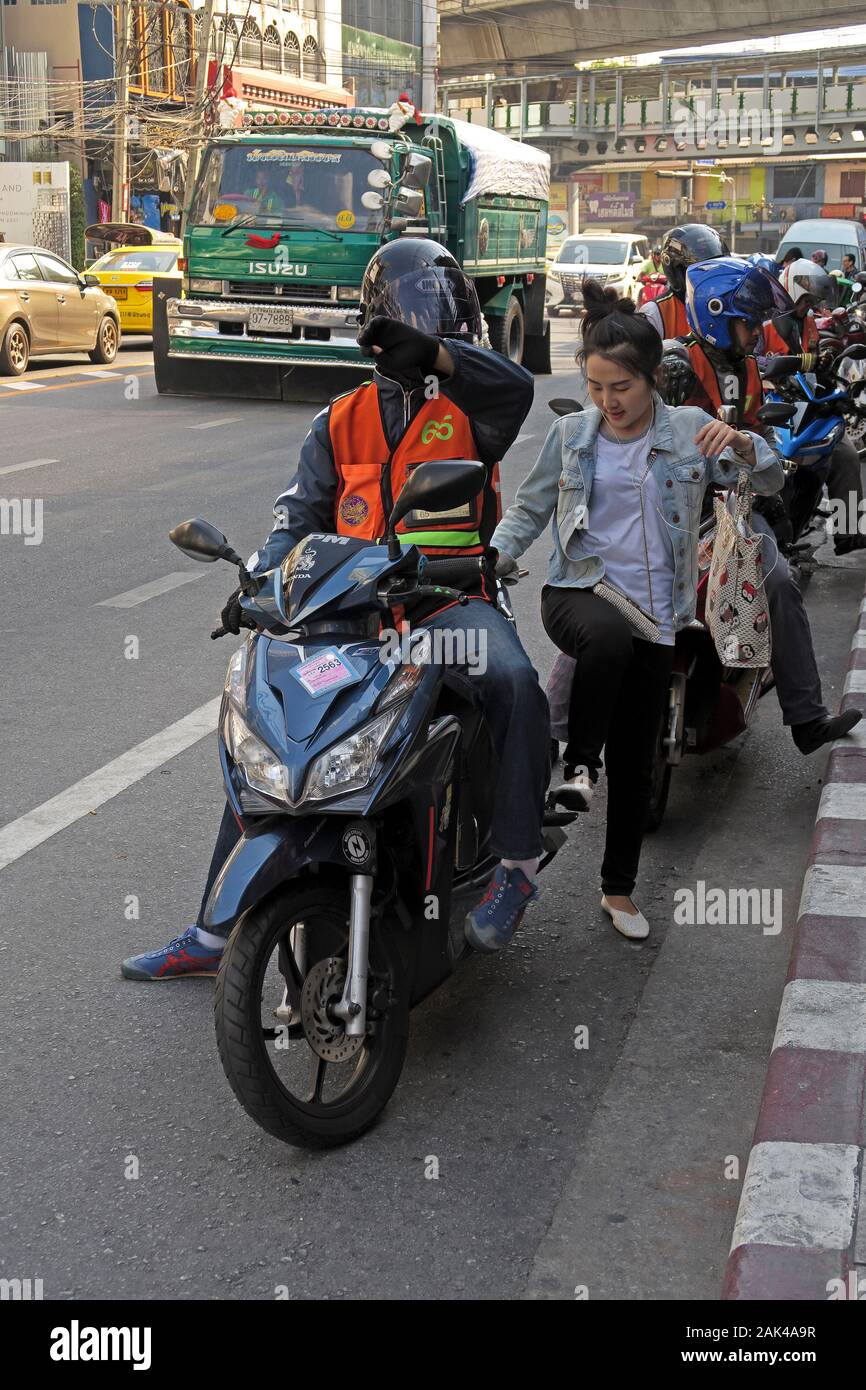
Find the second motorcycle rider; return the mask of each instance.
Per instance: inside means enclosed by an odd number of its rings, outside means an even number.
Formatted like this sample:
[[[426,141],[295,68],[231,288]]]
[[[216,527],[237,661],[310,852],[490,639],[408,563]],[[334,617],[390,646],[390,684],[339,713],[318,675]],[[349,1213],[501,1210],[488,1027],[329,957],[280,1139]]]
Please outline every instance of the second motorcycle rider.
[[[434,242],[413,236],[386,244],[370,261],[362,288],[360,345],[376,359],[373,380],[342,396],[317,415],[302,447],[297,471],[273,507],[277,523],[249,569],[258,576],[274,568],[310,533],[333,533],[372,540],[384,536],[386,516],[414,464],[431,459],[476,458],[487,466],[487,481],[477,500],[447,516],[408,517],[404,540],[435,556],[485,556],[500,513],[498,462],[516,438],[533,400],[532,374],[497,353],[479,347],[483,326],[476,290],[447,250]],[[480,569],[468,603],[421,616],[425,627],[471,630],[483,635],[486,663],[472,675],[494,741],[499,767],[491,849],[502,858],[484,897],[466,919],[466,936],[478,950],[496,950],[507,944],[538,891],[535,885],[548,766],[549,724],[547,700],[513,626],[496,607],[492,572]],[[164,947],[123,961],[122,974],[132,980],[154,980],[216,973],[225,941],[203,930],[203,912],[214,881],[241,833],[226,807],[196,923]],[[226,630],[239,634],[242,614],[237,591],[222,610]]]

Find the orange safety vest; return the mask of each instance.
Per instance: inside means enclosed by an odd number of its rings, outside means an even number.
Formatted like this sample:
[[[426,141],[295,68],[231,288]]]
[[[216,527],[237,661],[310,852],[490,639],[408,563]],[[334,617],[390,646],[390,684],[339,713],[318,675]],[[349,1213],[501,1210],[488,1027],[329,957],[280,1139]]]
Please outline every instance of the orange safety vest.
[[[763,333],[765,350],[768,355],[792,355],[792,350],[788,343],[776,328],[773,321],[769,320],[763,326]],[[816,322],[813,314],[809,312],[802,322],[800,335],[801,343],[799,351],[809,353],[817,351],[820,337]]]
[[[681,338],[688,337],[691,331],[688,321],[684,302],[677,297],[671,290],[654,301],[662,319],[665,338]]]
[[[762,427],[758,419],[758,413],[763,401],[763,387],[757,363],[754,356],[747,357],[746,389],[744,402],[723,401],[715,368],[697,339],[691,336],[685,343],[694,372],[716,410],[724,404],[737,404],[738,426],[761,431]]]
[[[386,535],[386,510],[392,506],[416,464],[429,460],[479,457],[468,416],[444,396],[426,401],[407,427],[393,452],[389,449],[382,422],[377,388],[372,381],[333,401],[329,413],[329,434],[338,483],[335,508],[336,533],[367,540],[378,540]],[[446,512],[412,512],[401,520],[396,531],[431,556],[482,555],[490,538],[480,534],[485,498],[494,492],[496,520],[501,518],[498,464],[490,470],[484,488],[470,503]]]

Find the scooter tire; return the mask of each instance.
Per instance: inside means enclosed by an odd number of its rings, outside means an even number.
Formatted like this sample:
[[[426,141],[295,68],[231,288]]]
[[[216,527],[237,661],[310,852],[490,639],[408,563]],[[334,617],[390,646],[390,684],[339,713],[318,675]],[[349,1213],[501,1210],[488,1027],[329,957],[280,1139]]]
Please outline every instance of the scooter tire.
[[[330,885],[302,887],[288,885],[240,917],[224,950],[214,997],[214,1016],[219,1055],[227,1078],[238,1101],[258,1126],[278,1139],[302,1148],[321,1149],[351,1142],[370,1128],[384,1109],[400,1078],[408,1042],[408,988],[405,970],[387,925],[376,921],[370,935],[370,969],[388,973],[393,1001],[379,1022],[370,1050],[371,1062],[362,1072],[360,1084],[333,1105],[311,1104],[296,1097],[282,1083],[268,1057],[262,1022],[262,991],[265,970],[288,918],[313,919],[318,912],[348,921],[349,889]],[[291,1045],[310,1049],[305,1037]]]
[[[660,827],[664,819],[671,783],[672,765],[667,759],[666,751],[660,737],[654,756],[652,780],[652,790],[645,828],[645,833],[652,833]]]

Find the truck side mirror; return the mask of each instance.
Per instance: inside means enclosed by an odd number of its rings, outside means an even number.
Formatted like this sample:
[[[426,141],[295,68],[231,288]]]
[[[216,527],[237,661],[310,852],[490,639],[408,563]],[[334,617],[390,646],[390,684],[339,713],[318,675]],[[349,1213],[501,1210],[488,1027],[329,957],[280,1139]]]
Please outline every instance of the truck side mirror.
[[[372,188],[384,191],[392,186],[392,180],[389,173],[384,169],[372,169],[367,177],[367,182]]]
[[[419,190],[405,187],[401,184],[397,191],[394,207],[395,216],[402,217],[415,218],[420,214],[423,204],[423,193]]]
[[[382,195],[372,190],[367,190],[361,196],[361,202],[364,207],[372,211],[379,211],[384,205],[384,199]]]
[[[419,154],[413,152],[406,157],[401,168],[400,182],[406,189],[420,190],[427,186],[432,169],[432,160],[427,156]]]

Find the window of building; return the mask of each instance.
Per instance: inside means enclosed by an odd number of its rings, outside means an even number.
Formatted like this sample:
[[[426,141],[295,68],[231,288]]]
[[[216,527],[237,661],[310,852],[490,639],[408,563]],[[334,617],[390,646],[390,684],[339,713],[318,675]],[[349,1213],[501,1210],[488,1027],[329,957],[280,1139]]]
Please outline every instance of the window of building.
[[[262,38],[258,26],[254,20],[247,18],[244,22],[241,35],[238,56],[238,60],[241,65],[258,68],[262,66]]]
[[[866,194],[866,170],[846,170],[840,172],[840,196],[843,200],[848,199],[862,200]]]
[[[300,77],[300,60],[301,54],[299,40],[294,33],[288,32],[284,40],[284,72],[293,77]]]
[[[180,96],[189,92],[191,85],[192,51],[191,14],[185,8],[179,7],[169,18],[174,80],[174,94]]]
[[[320,82],[324,81],[324,65],[317,41],[309,35],[304,41],[303,50],[303,77],[309,80]]]
[[[621,193],[634,193],[638,198],[641,193],[641,187],[642,175],[640,171],[620,173],[617,176],[617,191]]]
[[[263,68],[277,72],[281,71],[281,60],[282,46],[278,30],[274,25],[270,25],[265,30],[263,37]]]
[[[814,164],[778,165],[773,169],[773,187],[772,196],[774,200],[805,198],[814,198],[816,194],[816,168]]]

